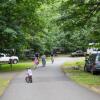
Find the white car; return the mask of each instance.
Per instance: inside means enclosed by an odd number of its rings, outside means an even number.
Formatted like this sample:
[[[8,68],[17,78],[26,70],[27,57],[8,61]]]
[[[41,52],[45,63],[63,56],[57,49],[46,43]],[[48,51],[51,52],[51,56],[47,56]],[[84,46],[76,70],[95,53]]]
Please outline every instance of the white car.
[[[15,64],[18,63],[19,59],[17,56],[10,56],[6,54],[2,53],[0,53],[0,62],[6,62]]]
[[[87,54],[91,54],[100,52],[99,50],[98,52],[98,48],[91,48],[89,49],[88,47],[87,52]]]

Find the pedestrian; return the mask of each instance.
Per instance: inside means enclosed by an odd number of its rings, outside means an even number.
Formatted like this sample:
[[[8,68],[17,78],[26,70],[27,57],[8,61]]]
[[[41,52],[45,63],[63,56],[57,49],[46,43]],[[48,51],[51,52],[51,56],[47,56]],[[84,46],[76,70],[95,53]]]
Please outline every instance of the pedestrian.
[[[34,60],[36,66],[37,65],[39,64],[39,52],[36,52],[34,56]]]
[[[46,56],[44,54],[41,56],[43,68],[44,67],[46,66]]]
[[[39,63],[39,61],[37,57],[36,56],[34,60],[34,65],[36,66],[34,66],[36,69]]]
[[[50,57],[51,55],[51,62],[54,63],[54,54],[52,50]]]

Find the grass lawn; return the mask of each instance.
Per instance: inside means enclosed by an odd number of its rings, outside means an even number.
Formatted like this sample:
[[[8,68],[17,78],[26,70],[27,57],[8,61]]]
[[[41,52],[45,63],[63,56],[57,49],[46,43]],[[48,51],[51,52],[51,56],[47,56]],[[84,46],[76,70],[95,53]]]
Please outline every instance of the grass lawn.
[[[28,67],[33,67],[34,65],[35,64],[31,61],[27,61],[29,62],[20,62],[16,64],[12,64],[12,71],[11,68],[11,64],[5,64],[1,65],[0,70],[0,72],[5,72],[16,71],[20,71],[26,69]]]
[[[70,78],[76,82],[80,84],[82,84],[92,86],[100,86],[100,75],[93,75],[90,73],[84,72],[83,68],[84,70],[83,66],[84,68],[84,59],[83,59],[78,61],[74,62],[76,61],[72,62],[70,62],[66,63],[68,62],[64,63],[63,67],[62,65],[62,71],[63,69],[64,73],[67,73]],[[73,66],[79,66],[80,68],[80,70],[76,70],[70,67],[72,67]]]
[[[23,61],[21,60],[20,62],[16,64],[12,64],[12,71],[11,68],[11,64],[2,64],[0,67],[0,72],[6,72],[17,71],[21,71],[27,68],[28,67],[34,68],[34,62],[31,60]],[[52,58],[48,57],[46,58],[47,62],[51,60],[51,59]],[[41,58],[40,60],[40,65],[41,63]]]

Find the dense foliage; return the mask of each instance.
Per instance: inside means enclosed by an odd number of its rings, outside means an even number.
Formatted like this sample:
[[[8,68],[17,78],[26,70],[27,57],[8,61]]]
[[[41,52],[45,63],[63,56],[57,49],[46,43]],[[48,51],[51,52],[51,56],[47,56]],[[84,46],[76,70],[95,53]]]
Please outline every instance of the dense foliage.
[[[58,48],[64,48],[65,51],[68,52],[79,49],[85,50],[89,42],[100,42],[100,10],[100,4],[99,0],[0,0],[0,50],[9,49],[13,49],[17,51],[16,53],[21,53],[26,49],[34,49],[34,51],[45,52],[49,52],[53,49]]]
[[[90,42],[100,42],[100,1],[98,0],[65,0],[67,1],[63,1],[60,7],[60,11],[61,17],[57,20],[58,24],[64,33],[64,35],[66,34],[67,36],[65,37],[69,38],[67,43],[69,44],[69,40],[71,40],[70,43],[75,46],[74,48],[76,47],[77,49],[81,47],[86,48],[86,45]],[[73,38],[74,37],[76,38]],[[76,44],[73,44],[74,43]]]

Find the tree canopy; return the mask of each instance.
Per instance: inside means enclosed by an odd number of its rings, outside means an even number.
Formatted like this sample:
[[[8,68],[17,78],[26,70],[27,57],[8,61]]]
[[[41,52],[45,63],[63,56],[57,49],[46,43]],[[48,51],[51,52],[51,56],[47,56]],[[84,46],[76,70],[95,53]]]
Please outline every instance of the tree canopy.
[[[0,50],[9,49],[15,49],[18,53],[23,52],[24,49],[34,49],[35,51],[44,52],[49,52],[53,49],[58,48],[64,48],[65,52],[68,52],[79,49],[86,50],[87,46],[89,42],[94,42],[99,43],[100,41],[100,1],[98,0],[0,0]]]

